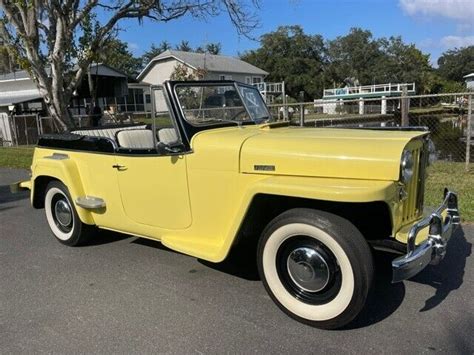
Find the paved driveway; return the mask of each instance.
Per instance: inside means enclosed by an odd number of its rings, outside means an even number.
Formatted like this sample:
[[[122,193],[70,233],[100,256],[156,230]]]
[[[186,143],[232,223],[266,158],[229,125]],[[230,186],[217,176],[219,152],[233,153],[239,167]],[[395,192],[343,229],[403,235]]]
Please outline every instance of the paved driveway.
[[[474,261],[471,252],[474,235],[474,226],[466,226],[453,237],[447,256],[438,267],[430,267],[413,280],[393,285],[389,281],[390,269],[384,266],[390,261],[386,255],[377,255],[378,270],[373,295],[362,315],[346,329],[337,331],[324,331],[307,327],[288,318],[271,302],[258,278],[250,256],[243,252],[234,253],[230,261],[215,265],[168,250],[159,243],[109,232],[100,232],[93,245],[76,248],[66,247],[55,241],[49,231],[42,210],[34,210],[29,205],[28,194],[10,195],[7,184],[26,176],[25,171],[0,169],[0,353],[35,352],[98,352],[237,353],[269,352],[300,353],[427,353],[431,352],[474,353]]]

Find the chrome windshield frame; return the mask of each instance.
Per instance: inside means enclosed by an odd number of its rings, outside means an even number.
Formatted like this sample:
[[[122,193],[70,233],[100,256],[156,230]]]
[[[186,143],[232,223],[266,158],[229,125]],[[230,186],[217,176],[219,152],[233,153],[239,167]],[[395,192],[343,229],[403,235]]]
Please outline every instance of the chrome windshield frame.
[[[199,82],[201,81],[187,82],[180,82],[173,85],[173,95],[175,96],[177,103],[177,108],[179,109],[183,119],[189,124],[195,127],[200,127],[208,125],[218,125],[224,122],[230,123],[234,123],[238,125],[247,124],[254,124],[256,125],[272,121],[272,116],[261,94],[255,86],[233,81],[232,82],[226,81],[218,82],[220,81],[210,81],[212,82],[205,81]],[[242,103],[242,105],[250,119],[249,121],[235,120],[228,120],[218,121],[220,120],[211,121],[201,124],[197,124],[187,119],[186,115],[181,104],[177,90],[178,87],[220,87],[233,87]],[[263,120],[254,120],[252,113],[243,97],[239,87],[244,87],[248,89],[255,90],[260,98],[263,108],[264,108],[268,118]]]

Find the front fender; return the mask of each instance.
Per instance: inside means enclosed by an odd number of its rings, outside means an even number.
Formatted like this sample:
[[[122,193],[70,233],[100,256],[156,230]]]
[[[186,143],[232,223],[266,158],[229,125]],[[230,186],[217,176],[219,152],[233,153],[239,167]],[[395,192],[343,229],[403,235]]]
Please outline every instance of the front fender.
[[[247,194],[253,197],[259,193],[263,193],[296,197],[338,202],[363,202],[386,201],[392,200],[396,193],[397,189],[397,185],[394,181],[389,181],[346,179],[336,179],[288,176],[272,176],[266,179],[263,179],[254,184]]]
[[[36,158],[32,167],[33,175],[32,174],[31,195],[31,201],[33,202],[36,193],[37,182],[39,178],[44,177],[56,179],[62,182],[68,189],[79,217],[83,223],[90,224],[95,224],[94,219],[91,213],[83,208],[79,208],[75,202],[78,197],[85,195],[84,189],[79,171],[75,162],[66,155],[60,155],[54,154],[50,156],[45,156],[37,159]]]
[[[393,201],[396,201],[396,195],[398,190],[397,183],[392,181],[365,180],[347,179],[335,179],[304,177],[282,176],[270,176],[270,177],[258,180],[249,186],[233,221],[233,223],[221,246],[220,250],[210,258],[212,261],[219,262],[225,259],[237,235],[242,222],[243,222],[254,197],[259,194],[267,194],[336,202],[346,202],[362,203],[369,202],[384,201],[389,204]]]

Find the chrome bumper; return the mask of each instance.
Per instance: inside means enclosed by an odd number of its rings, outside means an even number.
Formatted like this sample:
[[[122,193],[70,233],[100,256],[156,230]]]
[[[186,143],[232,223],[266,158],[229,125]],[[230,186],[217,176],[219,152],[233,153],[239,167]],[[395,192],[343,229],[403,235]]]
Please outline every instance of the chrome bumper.
[[[408,234],[407,247],[407,254],[393,260],[392,265],[393,274],[392,281],[393,283],[402,281],[410,278],[422,271],[428,264],[436,264],[444,258],[446,251],[447,243],[456,227],[460,224],[460,220],[457,197],[455,193],[445,189],[443,202],[435,212],[413,225]],[[426,228],[429,228],[428,238],[418,246],[415,245],[416,238],[420,231]]]

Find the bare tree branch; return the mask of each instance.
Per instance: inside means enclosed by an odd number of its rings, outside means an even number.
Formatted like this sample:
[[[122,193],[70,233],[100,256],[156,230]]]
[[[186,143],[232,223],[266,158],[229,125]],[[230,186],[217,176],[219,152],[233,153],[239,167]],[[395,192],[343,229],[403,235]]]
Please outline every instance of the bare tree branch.
[[[119,0],[115,1],[103,0],[0,0],[0,15],[3,14],[3,20],[0,20],[0,38],[5,42],[10,53],[19,58],[24,68],[28,70],[35,81],[54,120],[63,128],[75,126],[67,107],[73,93],[81,83],[91,64],[105,42],[113,36],[120,20],[135,18],[141,22],[145,17],[159,22],[167,22],[181,17],[187,14],[202,20],[226,12],[240,35],[249,36],[251,32],[258,24],[256,16],[249,10],[253,7],[258,7],[258,0]],[[101,14],[100,22],[96,17],[99,10]],[[253,6],[246,6],[248,1]]]

